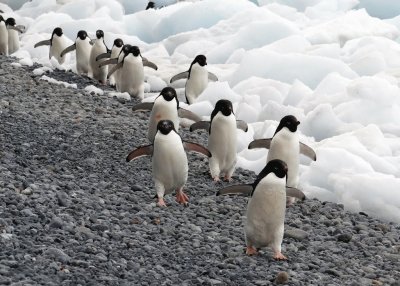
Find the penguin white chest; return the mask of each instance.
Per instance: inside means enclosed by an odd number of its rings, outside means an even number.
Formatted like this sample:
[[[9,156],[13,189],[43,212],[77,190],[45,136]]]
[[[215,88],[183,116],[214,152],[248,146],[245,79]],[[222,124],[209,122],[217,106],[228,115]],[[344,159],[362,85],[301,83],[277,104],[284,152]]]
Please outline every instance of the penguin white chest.
[[[11,54],[19,50],[20,45],[19,44],[19,36],[18,31],[12,29],[8,29],[8,53]]]
[[[65,40],[63,36],[60,37],[55,34],[54,33],[50,48],[50,52],[49,54],[50,58],[53,57],[61,64],[63,64],[65,61],[65,56],[61,57],[61,52],[66,48],[66,44]]]
[[[106,59],[102,59],[98,61],[96,61],[96,57],[101,54],[107,52],[107,48],[104,44],[102,39],[97,39],[91,49],[89,62],[90,66],[89,74],[95,79],[96,79],[104,83],[105,83],[107,75],[108,70],[108,66],[106,65],[99,67],[100,66],[98,65]]]
[[[175,130],[178,131],[179,129],[179,120],[177,108],[177,103],[175,99],[170,101],[166,101],[162,96],[158,96],[155,101],[150,115],[149,124],[148,135],[148,139],[152,142],[157,131],[157,123],[161,120],[171,120],[174,124]]]
[[[185,88],[185,93],[188,100],[190,104],[192,104],[200,94],[204,91],[208,84],[208,72],[205,67],[200,66],[197,63],[192,66],[190,74],[190,78],[187,80]]]
[[[8,32],[6,27],[5,22],[1,21],[0,24],[0,54],[7,55],[8,55]]]
[[[139,97],[137,98],[143,99],[144,87],[144,70],[142,60],[140,56],[136,57],[130,54],[124,59],[124,63],[119,75],[119,84],[120,92],[128,92],[132,96]]]
[[[90,53],[92,46],[91,46],[88,38],[84,39],[86,40],[80,40],[82,39],[78,38],[75,43],[76,47],[76,65],[78,73],[85,73],[87,74],[89,70],[89,61]]]

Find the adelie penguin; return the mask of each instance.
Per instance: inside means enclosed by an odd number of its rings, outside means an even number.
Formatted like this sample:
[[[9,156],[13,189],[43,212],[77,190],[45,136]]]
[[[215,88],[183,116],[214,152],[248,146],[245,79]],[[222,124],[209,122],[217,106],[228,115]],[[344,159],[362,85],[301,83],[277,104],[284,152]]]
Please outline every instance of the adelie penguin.
[[[208,84],[209,80],[214,81],[219,81],[216,75],[212,73],[207,71],[206,67],[207,63],[206,57],[203,55],[197,55],[191,64],[189,70],[178,74],[171,78],[170,83],[172,83],[177,80],[187,78],[185,89],[185,96],[188,104],[193,104],[196,100],[199,95],[205,90]]]
[[[19,25],[17,26],[14,18],[9,18],[5,21],[8,32],[8,53],[11,54],[19,50],[20,46],[19,39],[19,33],[23,33],[24,29],[24,26]]]
[[[157,66],[153,63],[142,57],[138,46],[132,46],[128,49],[122,48],[123,57],[121,62],[119,58],[107,60],[108,64],[116,64],[108,73],[107,77],[110,77],[115,71],[120,70],[117,79],[116,77],[117,85],[117,91],[122,92],[128,92],[132,96],[142,99],[144,98],[144,66],[147,66],[156,70],[157,70]]]
[[[102,59],[107,59],[109,58],[114,59],[118,58],[121,53],[124,43],[122,39],[118,38],[114,40],[113,47],[112,45],[111,51],[101,54],[100,55],[96,57],[96,61],[98,61]],[[116,85],[116,81],[117,73],[115,73],[111,75],[109,79],[109,82],[111,86],[115,86]],[[115,65],[114,64],[110,64],[109,66],[109,70],[113,69]]]
[[[96,58],[101,54],[109,52],[109,50],[106,45],[104,41],[104,32],[101,30],[97,30],[96,33],[96,38],[90,52],[89,61],[89,77],[93,77],[92,78],[97,80],[102,84],[106,84],[108,68],[107,65],[100,66],[100,65],[103,60],[96,61]]]
[[[135,105],[132,109],[134,112],[139,111],[144,111],[151,110],[149,121],[148,132],[147,138],[152,142],[157,131],[157,125],[160,120],[171,120],[174,124],[176,131],[178,131],[179,127],[179,117],[184,117],[196,122],[201,120],[201,118],[195,114],[188,110],[179,107],[179,103],[175,89],[171,87],[164,87],[159,96],[152,102],[148,102],[142,103]]]
[[[284,232],[284,223],[286,208],[286,196],[292,196],[305,200],[305,196],[299,189],[287,187],[286,183],[288,168],[285,162],[281,160],[275,159],[268,162],[252,184],[247,184],[231,186],[220,190],[216,195],[223,195],[238,194],[250,196],[247,207],[246,216],[246,221],[244,226],[246,246],[246,255],[256,255],[259,248],[270,246],[273,251],[273,258],[277,260],[284,260],[288,259],[281,253],[281,248]]]
[[[209,160],[210,174],[214,181],[219,181],[220,175],[224,175],[224,180],[230,181],[236,165],[237,157],[237,128],[238,128],[246,132],[248,127],[246,122],[236,119],[231,101],[224,99],[222,99],[217,101],[214,109],[211,114],[211,121],[200,121],[190,126],[190,132],[199,129],[203,129],[207,130],[209,134],[208,143],[208,148],[212,155],[212,156]]]
[[[154,138],[153,144],[140,147],[132,151],[127,157],[127,162],[138,158],[142,156],[152,156],[152,162],[153,178],[159,206],[166,206],[163,195],[171,193],[176,189],[176,201],[181,204],[188,204],[188,196],[183,192],[183,188],[187,180],[188,174],[188,162],[185,150],[191,150],[205,155],[210,157],[211,153],[204,147],[195,143],[187,142],[183,141],[176,131],[172,120],[160,120],[157,125],[157,132]]]
[[[5,20],[4,19],[1,14],[0,17],[0,54],[4,55],[8,55],[8,33]]]
[[[77,34],[76,38],[75,43],[64,49],[61,53],[61,57],[62,57],[66,54],[75,50],[76,50],[76,65],[77,73],[80,74],[88,74],[89,70],[89,59],[93,43],[91,39],[89,37],[86,31],[82,30],[80,30]]]
[[[61,52],[67,47],[66,39],[61,28],[59,27],[58,27],[53,30],[52,35],[50,39],[41,41],[35,44],[34,47],[35,48],[42,46],[50,46],[49,55],[49,60],[53,57],[57,60],[59,64],[63,64],[65,61],[65,57],[61,56]]]
[[[312,148],[300,142],[297,131],[298,127],[300,123],[294,115],[288,115],[282,118],[272,138],[255,140],[249,144],[248,149],[261,148],[270,148],[267,157],[267,163],[274,159],[280,159],[287,163],[288,169],[287,185],[296,188],[298,185],[299,155],[300,153],[316,161],[316,153]],[[295,199],[288,197],[288,205],[293,203]]]

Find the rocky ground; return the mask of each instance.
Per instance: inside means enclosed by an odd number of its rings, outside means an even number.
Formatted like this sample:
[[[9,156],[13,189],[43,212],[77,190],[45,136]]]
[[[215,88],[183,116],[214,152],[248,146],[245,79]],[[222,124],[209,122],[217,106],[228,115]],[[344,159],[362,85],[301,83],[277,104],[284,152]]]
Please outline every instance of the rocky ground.
[[[263,249],[257,257],[247,257],[244,253],[244,241],[243,228],[246,197],[215,197],[216,191],[228,183],[214,184],[209,177],[207,160],[201,155],[189,153],[189,176],[186,188],[191,204],[187,208],[177,204],[171,195],[166,198],[167,208],[156,207],[151,172],[150,158],[142,158],[130,163],[125,162],[126,155],[137,145],[147,144],[146,133],[148,113],[132,113],[131,108],[137,101],[127,101],[103,95],[89,95],[81,89],[95,82],[68,72],[58,71],[46,75],[78,85],[78,90],[48,83],[32,73],[33,67],[16,67],[9,64],[16,60],[0,56],[0,285],[255,285],[271,285],[280,282],[290,285],[400,285],[400,226],[375,219],[363,214],[349,213],[340,205],[312,200],[306,200],[288,208],[283,251],[289,261],[273,261],[270,249]],[[255,173],[240,169],[235,172],[234,183],[253,182]],[[192,134],[185,128],[181,130],[182,138],[206,144],[206,135],[200,132]]]

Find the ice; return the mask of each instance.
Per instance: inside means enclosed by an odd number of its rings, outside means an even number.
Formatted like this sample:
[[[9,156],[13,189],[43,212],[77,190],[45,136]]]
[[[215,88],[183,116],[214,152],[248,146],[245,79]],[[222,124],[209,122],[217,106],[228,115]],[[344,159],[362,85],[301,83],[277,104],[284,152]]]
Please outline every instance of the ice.
[[[62,85],[67,88],[75,88],[75,89],[77,88],[77,84],[72,84],[65,82],[56,80],[56,79],[49,77],[45,75],[41,75],[43,76],[39,79],[42,80],[47,81],[54,84]]]
[[[104,93],[104,91],[102,89],[98,88],[93,85],[88,85],[90,86],[87,86],[83,89],[85,90],[87,94],[94,95],[103,95]]]

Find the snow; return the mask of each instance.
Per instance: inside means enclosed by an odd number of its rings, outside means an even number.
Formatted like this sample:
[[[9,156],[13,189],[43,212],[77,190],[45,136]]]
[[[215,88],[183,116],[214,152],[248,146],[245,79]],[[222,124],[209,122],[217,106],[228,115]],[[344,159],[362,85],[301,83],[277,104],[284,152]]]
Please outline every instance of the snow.
[[[272,137],[280,119],[287,114],[295,115],[301,123],[298,130],[301,141],[316,150],[317,162],[301,156],[299,188],[303,189],[307,196],[340,203],[352,211],[362,211],[382,219],[400,222],[400,37],[400,1],[396,0],[218,0],[188,1],[156,0],[156,6],[165,8],[145,10],[148,0],[39,0],[27,1],[5,0],[0,5],[5,17],[15,17],[18,23],[28,28],[21,36],[21,49],[14,54],[19,59],[15,65],[32,65],[35,61],[45,66],[34,70],[34,74],[41,75],[54,69],[75,70],[75,55],[71,52],[63,65],[48,57],[48,47],[32,48],[37,41],[49,39],[54,26],[62,27],[68,42],[72,43],[78,30],[85,29],[93,39],[96,29],[104,29],[106,43],[110,48],[115,38],[122,38],[124,42],[140,46],[143,56],[157,64],[157,71],[145,67],[145,101],[152,101],[175,74],[187,70],[196,54],[207,55],[208,70],[217,75],[220,82],[211,82],[195,103],[189,106],[182,101],[181,105],[208,120],[216,100],[223,98],[232,100],[236,117],[249,123],[249,132],[238,131],[238,159],[237,166],[259,172],[266,163],[267,150],[248,150],[247,146],[253,139]],[[184,100],[185,80],[178,80],[171,85],[176,88],[180,100]],[[130,95],[107,91],[107,95],[130,100]],[[103,90],[88,85],[86,93],[103,94]],[[55,81],[49,77],[42,76],[44,80]]]
[[[87,94],[94,95],[103,95],[104,93],[104,91],[102,89],[98,88],[93,85],[88,85],[90,86],[86,86],[84,89]]]
[[[55,84],[62,85],[67,88],[73,88],[77,89],[77,84],[72,84],[65,82],[56,80],[56,79],[49,77],[45,75],[41,75],[43,76],[39,79],[42,80],[47,81],[47,82]]]

